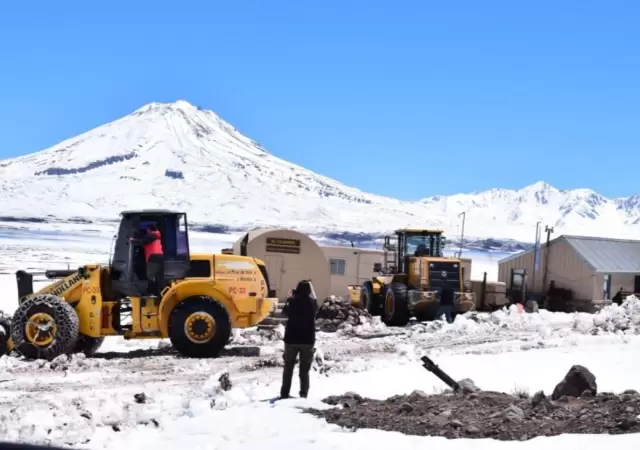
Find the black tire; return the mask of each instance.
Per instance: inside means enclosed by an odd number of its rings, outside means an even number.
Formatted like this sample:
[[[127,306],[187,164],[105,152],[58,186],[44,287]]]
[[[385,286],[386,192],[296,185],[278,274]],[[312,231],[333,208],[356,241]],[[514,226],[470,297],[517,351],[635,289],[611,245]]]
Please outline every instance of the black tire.
[[[0,356],[4,355],[9,353],[8,348],[8,341],[10,337],[11,325],[11,319],[3,315],[0,319]]]
[[[382,306],[380,300],[380,295],[372,294],[372,284],[368,282],[363,285],[361,291],[361,299],[362,309],[366,310],[373,316],[378,316],[382,315]]]
[[[74,353],[84,353],[88,357],[95,355],[101,346],[104,341],[104,337],[95,338],[91,337],[81,334],[77,341],[74,349]]]
[[[410,314],[408,304],[407,286],[402,283],[393,283],[385,290],[384,305],[384,322],[389,326],[403,326],[407,325],[410,319]]]
[[[73,307],[61,298],[54,295],[47,294],[30,297],[20,304],[12,319],[11,335],[16,351],[27,359],[42,359],[51,360],[63,354],[68,354],[72,353],[79,336],[79,320],[76,312]],[[27,335],[27,327],[31,317],[38,313],[42,313],[52,317],[56,330],[50,343],[39,345],[29,342]]]
[[[188,298],[179,303],[170,315],[169,326],[169,334],[173,347],[184,356],[194,358],[216,358],[231,339],[231,323],[228,313],[222,305],[210,297],[203,296]],[[213,334],[208,340],[200,342],[194,342],[187,333],[187,319],[195,313],[203,313],[210,316],[215,322],[215,330]]]

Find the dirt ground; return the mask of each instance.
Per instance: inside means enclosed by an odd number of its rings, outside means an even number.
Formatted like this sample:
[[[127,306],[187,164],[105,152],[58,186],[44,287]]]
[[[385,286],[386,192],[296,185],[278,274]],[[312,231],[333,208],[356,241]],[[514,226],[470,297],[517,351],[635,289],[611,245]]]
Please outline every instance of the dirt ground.
[[[640,432],[640,394],[634,391],[627,391],[620,395],[601,393],[594,396],[586,394],[581,398],[563,397],[553,402],[541,392],[529,399],[503,393],[483,391],[469,394],[444,393],[435,395],[428,395],[420,391],[414,391],[411,395],[395,396],[382,401],[363,398],[354,393],[329,397],[322,401],[337,407],[324,410],[310,409],[305,411],[334,424],[350,429],[366,428],[400,432],[411,435],[443,436],[449,438],[492,438],[498,440],[526,440],[541,436],[552,436],[565,433],[594,434],[619,434]]]

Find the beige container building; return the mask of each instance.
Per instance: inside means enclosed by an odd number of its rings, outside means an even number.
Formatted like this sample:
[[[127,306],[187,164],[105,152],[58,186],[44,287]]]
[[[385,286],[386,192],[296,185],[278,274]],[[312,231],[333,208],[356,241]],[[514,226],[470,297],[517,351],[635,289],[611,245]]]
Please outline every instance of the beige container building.
[[[377,274],[373,269],[375,263],[382,263],[383,259],[383,251],[376,249],[367,249],[350,247],[330,246],[321,247],[328,262],[331,276],[331,294],[337,296],[344,297],[348,296],[347,285],[361,285],[364,281],[369,280]]]
[[[534,249],[522,252],[499,261],[498,280],[506,283],[507,289],[511,288],[514,272],[526,270],[525,284],[528,292],[544,293],[552,280],[556,287],[572,290],[574,299],[594,303],[610,300],[621,287],[626,292],[640,292],[640,241],[564,235],[550,241],[548,248],[544,243],[539,250],[539,267],[534,271]],[[547,276],[547,286],[543,285],[546,270]],[[548,271],[546,264],[548,257]]]
[[[281,229],[261,229],[248,232],[234,243],[233,250],[234,254],[250,256],[260,259],[264,261],[268,272],[270,287],[278,298],[285,299],[290,290],[294,288],[300,280],[308,279],[312,281],[318,299],[325,299],[330,293],[331,283],[329,269],[329,264],[320,246],[308,236],[293,230]]]

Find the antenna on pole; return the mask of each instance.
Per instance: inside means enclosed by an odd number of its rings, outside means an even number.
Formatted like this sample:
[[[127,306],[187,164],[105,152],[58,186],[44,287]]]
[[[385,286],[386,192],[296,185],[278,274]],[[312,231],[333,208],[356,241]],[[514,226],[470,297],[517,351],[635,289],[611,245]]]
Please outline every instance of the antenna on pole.
[[[462,228],[461,232],[460,245],[458,254],[458,258],[461,258],[462,254],[464,239],[464,233],[466,217],[466,212],[463,211],[463,212],[458,215],[458,217],[462,216]]]
[[[554,231],[554,227],[550,227],[545,224],[545,232],[547,233],[545,251],[545,258],[544,267],[543,284],[542,289],[546,296],[547,290],[548,292],[547,285],[547,281],[549,269],[549,264],[550,236]]]

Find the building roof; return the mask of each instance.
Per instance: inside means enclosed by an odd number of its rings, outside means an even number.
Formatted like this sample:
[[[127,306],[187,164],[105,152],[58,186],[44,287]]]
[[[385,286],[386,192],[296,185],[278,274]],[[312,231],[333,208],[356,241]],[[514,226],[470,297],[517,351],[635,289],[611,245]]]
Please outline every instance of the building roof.
[[[251,230],[246,233],[244,233],[235,241],[234,245],[240,245],[243,239],[248,236],[248,241],[251,241],[264,234],[269,233],[277,233],[284,234],[288,233],[296,235],[298,237],[307,238],[315,242],[307,235],[296,230],[281,228],[259,228],[257,229]]]
[[[562,236],[595,272],[612,273],[636,273],[640,274],[640,241],[576,236]]]
[[[550,244],[559,239],[565,240],[576,252],[593,271],[603,273],[636,273],[640,274],[640,241],[597,237],[566,235],[562,235],[550,241]],[[511,255],[499,261],[499,265],[529,252],[534,252],[533,247],[531,249]],[[542,243],[541,249],[545,247],[547,243]]]
[[[140,210],[130,210],[122,211],[120,214],[124,216],[127,215],[169,215],[186,214],[184,213],[172,210],[162,209],[142,209]]]

